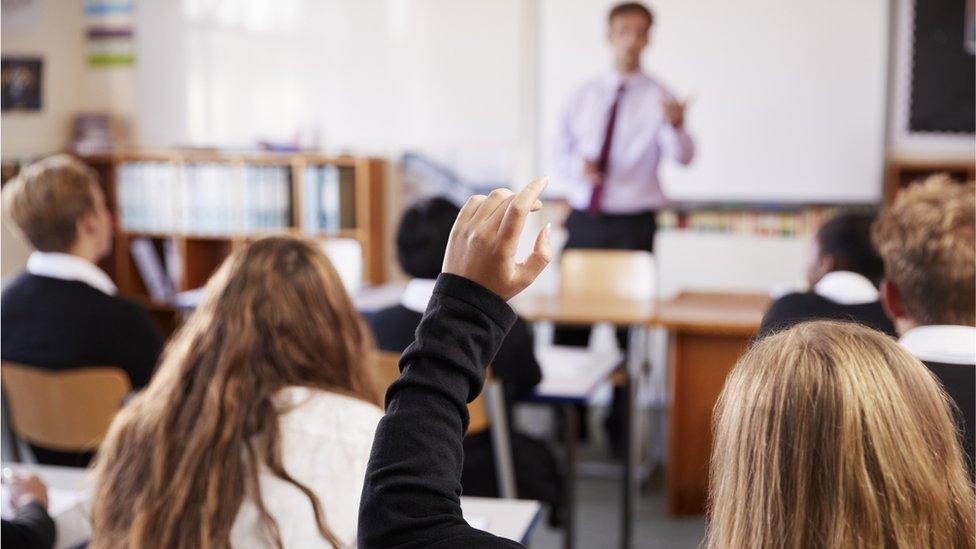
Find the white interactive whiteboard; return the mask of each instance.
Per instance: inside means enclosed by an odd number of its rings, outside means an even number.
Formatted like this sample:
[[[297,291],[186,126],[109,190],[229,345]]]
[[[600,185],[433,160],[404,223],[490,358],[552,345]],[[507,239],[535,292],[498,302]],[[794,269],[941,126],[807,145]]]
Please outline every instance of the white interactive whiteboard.
[[[680,201],[771,203],[875,203],[881,196],[883,175],[888,27],[887,0],[653,0],[648,2],[657,17],[644,61],[645,70],[661,79],[678,97],[692,96],[687,123],[697,142],[697,157],[691,167],[665,165],[662,177],[668,197]],[[605,41],[607,11],[614,2],[606,0],[539,0],[539,67],[540,165],[548,166],[552,140],[559,117],[573,89],[584,80],[610,67],[610,53]]]

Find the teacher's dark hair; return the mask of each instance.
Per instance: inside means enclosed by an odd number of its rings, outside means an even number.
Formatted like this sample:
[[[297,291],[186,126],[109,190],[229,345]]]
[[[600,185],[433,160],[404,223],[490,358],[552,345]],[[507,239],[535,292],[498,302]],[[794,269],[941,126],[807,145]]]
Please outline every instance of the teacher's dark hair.
[[[414,278],[434,279],[440,274],[449,237],[454,223],[460,211],[456,205],[441,196],[418,201],[408,208],[400,220],[396,237],[397,259],[404,272]]]
[[[648,28],[652,27],[654,20],[653,14],[649,8],[640,2],[625,2],[616,5],[611,9],[608,15],[608,24],[612,23],[613,19],[620,15],[631,14],[640,14],[646,17],[648,21]]]

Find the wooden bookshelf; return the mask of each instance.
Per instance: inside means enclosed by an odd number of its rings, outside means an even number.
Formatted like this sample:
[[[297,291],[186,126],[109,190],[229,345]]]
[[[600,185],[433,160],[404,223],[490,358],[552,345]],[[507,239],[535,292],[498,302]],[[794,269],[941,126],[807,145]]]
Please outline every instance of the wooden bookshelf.
[[[290,186],[288,194],[288,223],[282,227],[265,230],[228,230],[219,232],[134,230],[116,226],[114,253],[100,265],[115,281],[122,295],[136,300],[149,308],[165,332],[169,332],[178,324],[177,313],[170,305],[155,303],[151,300],[130,252],[130,244],[134,238],[148,238],[160,251],[164,241],[171,240],[176,248],[182,274],[176,291],[186,291],[202,286],[231,252],[262,236],[284,233],[299,234],[318,239],[343,238],[355,239],[361,244],[363,258],[363,279],[365,284],[379,284],[387,281],[385,227],[385,162],[376,158],[312,154],[240,153],[224,153],[204,151],[129,151],[78,157],[98,172],[110,209],[118,221],[120,212],[119,169],[126,164],[151,162],[174,166],[181,170],[188,166],[204,164],[226,167],[272,166],[287,170]],[[354,226],[328,230],[311,229],[303,225],[303,172],[308,167],[332,166],[340,170],[353,188]]]
[[[886,174],[884,199],[886,204],[892,203],[895,197],[900,190],[914,182],[923,179],[928,176],[939,173],[947,173],[954,178],[960,181],[972,181],[976,176],[976,163],[972,160],[951,160],[903,159],[893,158],[888,161]]]

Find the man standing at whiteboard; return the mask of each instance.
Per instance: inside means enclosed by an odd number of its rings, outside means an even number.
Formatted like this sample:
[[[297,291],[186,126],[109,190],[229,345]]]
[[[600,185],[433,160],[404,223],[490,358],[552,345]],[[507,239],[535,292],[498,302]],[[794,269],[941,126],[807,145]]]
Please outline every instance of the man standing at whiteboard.
[[[658,177],[658,165],[664,157],[686,166],[691,162],[694,152],[693,140],[685,130],[685,103],[677,100],[654,78],[644,73],[641,67],[641,54],[648,44],[653,18],[651,11],[639,2],[617,4],[608,15],[608,40],[613,52],[614,69],[587,81],[571,98],[560,123],[554,151],[555,168],[573,210],[565,223],[569,234],[566,248],[586,248],[652,250],[656,226],[655,211],[667,203]]]
[[[685,103],[678,100],[656,80],[641,70],[641,54],[648,44],[653,18],[651,11],[640,2],[617,4],[608,15],[608,40],[613,52],[614,69],[587,81],[571,98],[561,121],[556,139],[555,168],[572,210],[566,221],[568,236],[565,248],[591,248],[653,251],[656,228],[656,210],[667,203],[658,176],[658,165],[664,157],[685,165],[691,162],[694,152],[693,141],[685,130]],[[623,454],[623,421],[625,400],[619,386],[615,391],[613,409],[604,422],[612,452],[618,456]],[[591,329],[585,327],[558,326],[554,334],[554,344],[587,346]],[[618,345],[627,349],[627,332],[621,329],[617,333]]]

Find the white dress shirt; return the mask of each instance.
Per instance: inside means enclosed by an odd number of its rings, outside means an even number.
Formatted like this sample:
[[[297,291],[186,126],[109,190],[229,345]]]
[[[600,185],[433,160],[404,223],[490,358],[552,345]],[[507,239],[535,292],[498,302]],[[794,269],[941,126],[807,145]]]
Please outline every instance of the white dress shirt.
[[[900,338],[899,343],[914,356],[922,361],[935,362],[947,364],[970,365],[976,365],[976,327],[955,325],[928,325],[913,328],[909,330]]]
[[[70,254],[63,253],[35,251],[30,255],[25,269],[33,275],[72,281],[79,281],[89,285],[109,295],[114,295],[118,293],[117,288],[109,276],[96,265],[80,257]]]
[[[356,546],[359,504],[368,460],[376,427],[383,414],[379,407],[349,396],[303,387],[287,387],[275,396],[276,407],[283,412],[279,417],[282,456],[285,470],[314,493],[322,505],[326,524],[347,548]],[[318,531],[311,505],[307,497],[294,486],[266,471],[259,475],[264,505],[277,523],[283,546],[301,548],[330,547]],[[272,544],[255,502],[249,495],[242,504],[231,530],[231,547],[268,547]]]
[[[685,165],[691,162],[694,152],[692,139],[685,130],[672,127],[666,119],[661,104],[663,98],[673,99],[672,95],[653,78],[641,72],[624,75],[611,71],[589,81],[573,95],[563,115],[555,142],[554,158],[555,188],[563,188],[572,208],[583,211],[588,208],[593,185],[583,176],[584,160],[595,161],[603,145],[609,112],[621,83],[625,88],[618,107],[601,202],[601,210],[610,214],[625,214],[657,209],[668,203],[658,178],[658,165],[664,156]]]

